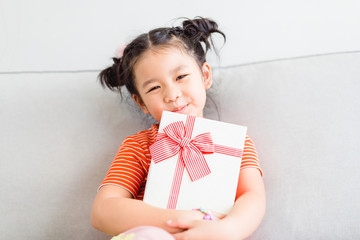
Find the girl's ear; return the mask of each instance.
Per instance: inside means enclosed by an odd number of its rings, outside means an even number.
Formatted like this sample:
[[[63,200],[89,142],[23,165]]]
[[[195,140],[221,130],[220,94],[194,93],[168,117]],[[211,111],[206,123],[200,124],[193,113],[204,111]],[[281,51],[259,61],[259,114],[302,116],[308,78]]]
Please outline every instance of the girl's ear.
[[[147,108],[145,104],[144,104],[142,100],[138,95],[134,94],[132,94],[132,98],[145,114],[149,114],[150,113]]]
[[[210,65],[206,62],[204,62],[202,66],[202,70],[204,78],[203,81],[205,89],[207,90],[211,87],[212,83],[212,76],[211,69]]]

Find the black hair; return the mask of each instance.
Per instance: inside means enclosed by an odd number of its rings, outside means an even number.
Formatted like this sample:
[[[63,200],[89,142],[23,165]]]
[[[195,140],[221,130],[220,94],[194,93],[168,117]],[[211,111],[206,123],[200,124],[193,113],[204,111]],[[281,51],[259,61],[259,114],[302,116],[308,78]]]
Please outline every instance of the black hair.
[[[186,50],[186,52],[196,60],[197,64],[201,67],[206,60],[206,52],[214,46],[211,36],[212,33],[218,33],[222,35],[225,42],[226,40],[225,34],[219,30],[216,22],[206,18],[198,17],[194,19],[187,19],[182,22],[182,27],[157,28],[146,33],[140,35],[125,47],[122,57],[118,58],[113,57],[113,65],[100,72],[99,77],[100,82],[104,87],[108,87],[110,90],[117,91],[121,94],[121,87],[125,86],[131,95],[135,94],[141,99],[136,88],[135,84],[134,67],[137,61],[146,50],[155,47],[177,46]]]

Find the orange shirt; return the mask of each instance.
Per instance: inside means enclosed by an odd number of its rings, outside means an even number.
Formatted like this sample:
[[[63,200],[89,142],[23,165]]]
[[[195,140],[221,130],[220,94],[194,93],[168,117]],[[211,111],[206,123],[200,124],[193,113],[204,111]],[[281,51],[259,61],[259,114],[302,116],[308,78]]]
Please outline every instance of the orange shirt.
[[[131,136],[126,138],[120,147],[116,156],[105,178],[99,188],[105,185],[116,185],[122,187],[127,190],[137,199],[143,199],[143,197],[147,176],[151,161],[151,157],[149,148],[151,144],[155,142],[156,137],[158,130],[158,124],[155,124],[147,130],[139,132]],[[256,149],[251,139],[247,136],[245,140],[244,148],[240,170],[246,168],[258,168],[262,176],[262,171],[260,167]]]

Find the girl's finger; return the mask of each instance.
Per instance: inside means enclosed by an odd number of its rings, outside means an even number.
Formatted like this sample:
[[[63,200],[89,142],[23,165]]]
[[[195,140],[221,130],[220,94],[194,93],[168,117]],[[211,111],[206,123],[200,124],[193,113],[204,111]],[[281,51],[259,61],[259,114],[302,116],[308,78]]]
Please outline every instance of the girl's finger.
[[[168,226],[176,228],[187,229],[188,229],[192,226],[190,226],[190,222],[183,221],[179,220],[168,220],[167,222]]]

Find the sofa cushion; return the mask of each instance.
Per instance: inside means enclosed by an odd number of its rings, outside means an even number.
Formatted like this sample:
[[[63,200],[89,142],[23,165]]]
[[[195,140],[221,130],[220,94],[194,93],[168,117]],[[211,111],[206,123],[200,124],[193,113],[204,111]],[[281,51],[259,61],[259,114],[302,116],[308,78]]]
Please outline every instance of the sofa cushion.
[[[360,141],[359,111],[360,73],[360,52],[354,53],[335,54],[265,62],[214,69],[214,85],[211,96],[216,105],[209,100],[206,109],[206,117],[247,126],[249,134],[256,144],[262,166],[267,193],[267,210],[264,220],[251,239],[359,239],[358,218],[360,211],[360,169],[357,145]],[[102,89],[96,80],[97,72],[65,72],[61,73],[36,73],[0,74],[0,179],[2,192],[0,196],[0,234],[5,239],[25,237],[31,239],[109,239],[109,236],[92,229],[90,222],[90,210],[97,188],[104,177],[120,144],[126,136],[146,128],[152,124],[152,118],[143,119],[143,114],[126,100],[122,102],[117,94]]]

